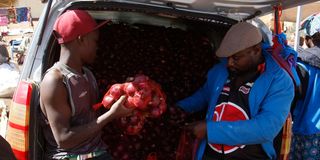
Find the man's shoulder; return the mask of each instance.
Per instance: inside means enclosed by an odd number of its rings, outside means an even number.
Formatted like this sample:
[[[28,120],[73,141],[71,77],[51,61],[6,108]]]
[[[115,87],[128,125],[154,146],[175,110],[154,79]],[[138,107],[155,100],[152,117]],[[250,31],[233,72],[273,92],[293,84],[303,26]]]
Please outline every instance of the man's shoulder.
[[[265,64],[266,69],[265,67],[265,72],[269,74],[268,75],[274,76],[278,76],[287,75],[288,78],[290,78],[289,73],[283,68],[281,66],[277,61],[275,57],[270,54],[264,54],[265,62],[266,66]]]
[[[294,85],[293,81],[288,72],[277,63],[272,56],[268,56],[267,60],[266,61],[266,67],[265,74],[269,77],[266,77],[266,79],[271,80],[273,85],[279,86],[283,87],[290,86],[294,87]]]
[[[44,76],[43,80],[41,82],[41,86],[54,85],[58,83],[59,83],[63,82],[63,78],[64,80],[62,73],[57,69],[51,69],[47,71]]]
[[[316,67],[320,68],[320,48],[318,47],[311,47],[313,48],[308,48],[303,51],[305,52],[299,53],[299,58],[301,61]]]
[[[320,57],[320,48],[318,47],[311,47],[313,48],[308,48],[304,50],[304,51],[299,54],[299,55],[303,55],[306,56],[304,55],[315,56]]]
[[[284,93],[292,93],[293,95],[295,86],[294,84],[294,80],[290,77],[289,73],[282,68],[280,66],[280,68],[277,73],[272,74],[273,76],[272,82],[271,85],[273,89],[271,90],[279,92],[280,91]]]

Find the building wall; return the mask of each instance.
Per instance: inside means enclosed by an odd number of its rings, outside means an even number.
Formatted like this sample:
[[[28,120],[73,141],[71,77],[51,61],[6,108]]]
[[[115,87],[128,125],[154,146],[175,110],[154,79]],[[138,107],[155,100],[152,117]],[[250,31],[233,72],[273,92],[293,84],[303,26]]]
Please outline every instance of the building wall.
[[[42,1],[38,0],[16,0],[16,2],[14,6],[18,8],[19,7],[31,7],[31,13],[33,18],[39,18],[45,6],[46,5],[40,2]]]

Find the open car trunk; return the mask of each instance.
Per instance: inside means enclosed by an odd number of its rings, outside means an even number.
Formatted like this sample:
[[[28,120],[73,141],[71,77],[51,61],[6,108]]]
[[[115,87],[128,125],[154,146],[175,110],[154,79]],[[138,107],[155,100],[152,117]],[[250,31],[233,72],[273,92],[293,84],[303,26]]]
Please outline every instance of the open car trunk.
[[[196,115],[192,115],[187,120],[185,116],[173,108],[177,101],[189,95],[199,88],[205,80],[207,71],[217,62],[214,54],[222,38],[231,25],[238,21],[251,19],[257,16],[272,12],[274,6],[281,4],[284,9],[317,0],[294,1],[290,0],[262,0],[258,1],[238,0],[128,0],[65,0],[61,1],[49,0],[48,4],[39,20],[33,39],[28,51],[23,70],[20,77],[20,81],[32,81],[40,82],[44,74],[59,58],[60,47],[52,33],[53,25],[59,15],[67,9],[81,9],[88,10],[98,22],[107,19],[113,22],[101,28],[98,54],[95,63],[89,66],[96,76],[99,86],[100,100],[112,84],[125,82],[126,78],[142,73],[159,83],[167,96],[168,109],[160,119],[149,119],[139,135],[127,135],[115,124],[109,124],[105,127],[103,137],[111,154],[116,160],[127,159],[146,159],[148,155],[156,155],[158,159],[175,159],[182,124],[180,120],[190,122],[200,119],[204,119],[205,111]],[[40,130],[37,126],[39,105],[38,101],[30,101],[30,130],[26,129],[22,131],[24,135],[12,138],[19,140],[19,144],[12,148],[18,149],[26,159],[43,159],[44,147]],[[183,153],[186,157],[180,159],[187,159],[191,157],[191,149]],[[28,116],[29,112],[19,110],[26,116],[21,116],[20,112],[14,115],[24,118]],[[23,98],[27,98],[23,91],[16,92]],[[39,95],[32,93],[32,98],[37,99]],[[29,82],[25,85],[30,86]],[[189,147],[192,145],[183,145]]]
[[[100,97],[99,102],[111,85],[117,83],[124,83],[128,77],[132,77],[138,74],[143,74],[148,76],[160,84],[167,97],[167,110],[160,118],[152,119],[147,119],[142,130],[136,135],[128,135],[118,126],[117,121],[106,126],[102,135],[103,139],[108,146],[108,151],[112,154],[113,158],[119,160],[123,159],[138,160],[147,159],[148,155],[156,155],[159,160],[175,159],[181,133],[184,122],[191,122],[197,119],[204,119],[206,111],[192,115],[187,118],[175,109],[175,103],[179,100],[190,95],[200,87],[205,81],[207,71],[218,61],[214,54],[217,47],[223,36],[231,25],[227,23],[217,23],[213,21],[202,21],[198,19],[187,18],[183,18],[171,15],[155,15],[144,13],[128,12],[106,11],[89,11],[95,17],[108,17],[112,22],[100,28],[100,34],[99,47],[96,60],[92,65],[88,66],[96,77],[98,84]],[[59,45],[55,42],[53,52],[49,55],[47,67],[49,68],[59,58]],[[191,158],[191,152],[187,152],[185,156]],[[192,149],[191,143],[188,148]]]
[[[214,55],[215,45],[210,39],[219,38],[223,35],[211,32],[210,34],[203,32],[203,28],[207,27],[221,34],[225,32],[228,27],[203,24],[198,26],[192,26],[192,24],[185,24],[187,28],[183,29],[171,27],[140,24],[131,24],[121,23],[109,25],[101,29],[101,39],[99,43],[99,47],[97,61],[91,67],[97,79],[101,97],[113,83],[124,83],[127,77],[131,77],[137,74],[143,74],[148,76],[160,84],[167,97],[167,111],[159,119],[147,119],[143,128],[138,135],[125,135],[116,122],[105,127],[103,138],[108,145],[114,159],[123,159],[138,160],[145,159],[150,153],[156,153],[159,160],[175,159],[181,128],[183,124],[177,122],[184,118],[180,113],[175,112],[174,105],[178,100],[190,95],[201,86],[205,79],[207,70],[216,62]],[[204,115],[198,114],[198,118],[204,119]]]

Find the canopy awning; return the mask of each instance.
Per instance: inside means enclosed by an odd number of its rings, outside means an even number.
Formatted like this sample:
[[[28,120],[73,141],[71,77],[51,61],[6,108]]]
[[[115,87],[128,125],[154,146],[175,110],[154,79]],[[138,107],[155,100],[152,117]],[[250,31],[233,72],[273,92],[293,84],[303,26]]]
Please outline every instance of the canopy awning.
[[[0,3],[0,7],[10,7],[14,5],[15,0],[1,0]]]
[[[301,6],[301,18],[302,20],[315,13],[318,13],[320,10],[320,1],[312,3],[311,3]],[[288,9],[284,10],[283,10],[281,18],[282,21],[296,22],[297,10],[297,8],[296,7]]]

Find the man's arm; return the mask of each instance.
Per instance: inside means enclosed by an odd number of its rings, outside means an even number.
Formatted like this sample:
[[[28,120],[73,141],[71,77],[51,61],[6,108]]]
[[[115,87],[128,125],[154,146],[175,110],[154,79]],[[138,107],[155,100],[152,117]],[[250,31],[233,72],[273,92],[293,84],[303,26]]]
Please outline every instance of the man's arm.
[[[126,97],[121,97],[111,108],[110,110],[99,117],[95,120],[87,124],[81,126],[73,127],[70,126],[71,114],[71,107],[68,102],[68,97],[67,90],[63,82],[63,76],[57,71],[54,70],[48,73],[47,73],[42,82],[40,89],[41,101],[44,107],[42,108],[47,117],[55,139],[60,148],[68,149],[76,146],[80,144],[89,138],[96,136],[99,131],[109,122],[116,118],[129,114],[133,110],[127,109],[122,105],[122,103]]]
[[[278,85],[272,85],[269,92],[264,100],[261,104],[261,108],[258,114],[249,120],[243,120],[231,122],[226,121],[214,122],[210,120],[192,124],[187,128],[191,129],[195,136],[201,139],[207,136],[209,142],[211,143],[231,145],[248,144],[260,144],[272,141],[283,125],[286,119],[290,109],[291,102],[293,98],[294,90],[293,83],[288,77],[286,80],[276,79],[274,81],[276,84],[278,80],[283,81]]]

